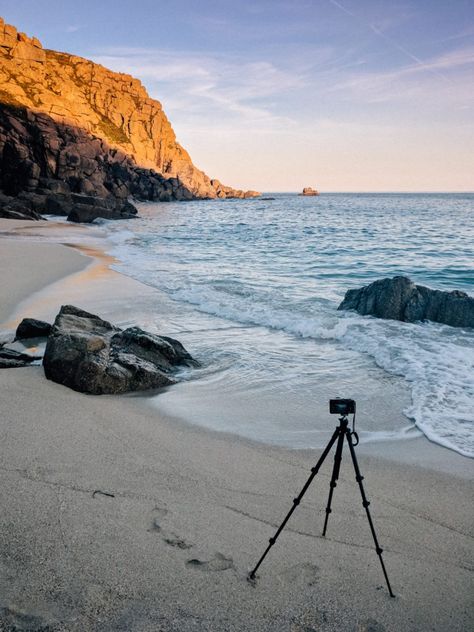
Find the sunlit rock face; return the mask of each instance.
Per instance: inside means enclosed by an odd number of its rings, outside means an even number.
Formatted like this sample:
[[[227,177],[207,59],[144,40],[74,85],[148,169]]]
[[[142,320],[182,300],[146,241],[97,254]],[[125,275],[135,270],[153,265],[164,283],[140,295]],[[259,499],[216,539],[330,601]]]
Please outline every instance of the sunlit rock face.
[[[61,181],[65,188],[61,193],[75,192],[102,197],[112,196],[124,199],[130,194],[138,198],[163,201],[202,198],[255,197],[257,192],[236,190],[210,178],[194,166],[188,153],[179,143],[159,101],[150,98],[140,81],[129,75],[114,72],[83,58],[42,48],[38,39],[28,37],[0,19],[0,189],[15,196],[20,191],[52,190],[51,180]]]

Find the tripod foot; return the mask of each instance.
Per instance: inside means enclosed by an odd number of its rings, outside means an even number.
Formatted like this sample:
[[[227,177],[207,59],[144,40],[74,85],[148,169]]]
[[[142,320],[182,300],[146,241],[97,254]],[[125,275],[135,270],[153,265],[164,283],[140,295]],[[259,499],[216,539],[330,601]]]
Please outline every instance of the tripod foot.
[[[247,576],[247,580],[252,586],[256,586],[256,583],[257,577],[253,571],[251,571]]]

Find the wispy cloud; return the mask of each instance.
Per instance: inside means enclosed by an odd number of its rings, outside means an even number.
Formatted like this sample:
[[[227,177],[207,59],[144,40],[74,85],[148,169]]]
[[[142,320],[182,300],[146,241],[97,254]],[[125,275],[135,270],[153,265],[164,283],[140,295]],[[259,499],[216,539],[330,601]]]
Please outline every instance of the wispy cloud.
[[[108,67],[140,77],[149,88],[153,96],[162,99],[164,91],[171,96],[167,101],[167,109],[170,104],[189,113],[205,112],[207,116],[211,113],[225,119],[236,116],[246,123],[254,122],[260,125],[279,123],[291,123],[291,117],[280,115],[274,105],[275,99],[288,92],[304,85],[305,79],[302,74],[280,68],[271,62],[262,60],[246,61],[229,57],[180,53],[172,51],[134,48],[116,48],[105,50],[94,56],[94,60]]]
[[[80,25],[70,25],[66,27],[65,31],[68,33],[74,33],[78,31],[82,28],[84,28]]]
[[[371,103],[393,101],[399,105],[404,102],[411,105],[418,100],[421,104],[430,105],[435,102],[441,107],[449,103],[462,109],[469,101],[472,105],[472,82],[474,78],[474,47],[465,47],[432,57],[421,63],[416,62],[388,71],[355,71],[342,76],[328,87],[327,91],[339,93],[343,99],[361,101]]]

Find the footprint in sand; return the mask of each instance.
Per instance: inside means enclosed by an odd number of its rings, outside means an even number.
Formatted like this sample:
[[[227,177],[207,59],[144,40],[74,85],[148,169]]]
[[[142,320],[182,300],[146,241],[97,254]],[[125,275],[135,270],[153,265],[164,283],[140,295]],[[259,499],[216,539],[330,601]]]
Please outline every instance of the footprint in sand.
[[[193,544],[189,543],[183,538],[173,533],[162,530],[161,522],[168,513],[167,509],[159,507],[155,507],[153,511],[153,517],[151,527],[147,530],[150,532],[158,532],[162,534],[164,542],[170,546],[184,550],[192,548]]]
[[[161,520],[167,515],[168,511],[166,508],[158,507],[153,508],[153,515],[151,529],[150,527],[149,531],[161,531]]]
[[[169,535],[164,535],[163,539],[168,545],[184,550],[192,548],[193,544],[188,543],[182,538],[174,534],[170,533]]]
[[[226,558],[223,554],[216,552],[213,558],[209,560],[205,561],[197,559],[191,559],[186,562],[186,566],[193,568],[197,570],[208,572],[220,571],[224,571],[230,569],[235,569],[234,563],[232,558]]]
[[[319,579],[319,569],[316,565],[309,563],[302,563],[291,566],[280,573],[279,577],[286,583],[294,584],[295,583],[303,583],[309,586],[313,586]]]

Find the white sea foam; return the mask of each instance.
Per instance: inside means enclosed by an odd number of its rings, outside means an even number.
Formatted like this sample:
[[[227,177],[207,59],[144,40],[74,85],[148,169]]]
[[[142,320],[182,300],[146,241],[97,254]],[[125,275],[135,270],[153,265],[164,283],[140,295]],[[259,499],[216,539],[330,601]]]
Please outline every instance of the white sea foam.
[[[326,341],[334,367],[348,350],[370,359],[388,375],[399,376],[409,387],[413,401],[403,411],[428,438],[467,456],[474,456],[474,417],[471,411],[474,398],[474,333],[436,324],[408,324],[337,312],[336,307],[345,290],[384,276],[403,273],[436,288],[472,290],[472,260],[473,226],[464,221],[473,208],[473,196],[367,196],[327,196],[318,200],[316,212],[312,201],[281,196],[269,207],[256,208],[253,202],[189,203],[184,220],[182,207],[167,205],[165,214],[152,216],[150,206],[140,210],[145,217],[129,223],[126,228],[110,225],[114,255],[124,262],[119,269],[161,289],[179,303],[190,307],[181,314],[182,328],[192,329],[190,310],[253,327],[264,327],[273,332],[284,332],[300,340]],[[275,363],[285,367],[286,387],[297,389],[307,371],[308,353],[300,359],[286,356],[285,342],[275,334]],[[258,335],[248,349],[241,348],[238,367],[250,380],[266,370],[268,380],[273,379],[270,370],[258,364]],[[366,435],[366,439],[400,436],[396,433]],[[326,362],[320,370],[331,371],[331,365]],[[466,227],[462,234],[457,230],[460,223]]]
[[[456,451],[465,456],[474,457],[474,356],[473,335],[453,328],[432,323],[414,324],[378,320],[374,318],[340,313],[335,316],[322,313],[311,316],[301,316],[294,312],[276,309],[271,305],[258,303],[251,297],[224,296],[206,287],[175,290],[172,295],[177,300],[192,304],[204,312],[243,323],[270,327],[303,337],[336,341],[353,350],[370,355],[379,367],[392,374],[403,377],[411,387],[412,405],[404,411],[428,438]]]

